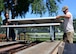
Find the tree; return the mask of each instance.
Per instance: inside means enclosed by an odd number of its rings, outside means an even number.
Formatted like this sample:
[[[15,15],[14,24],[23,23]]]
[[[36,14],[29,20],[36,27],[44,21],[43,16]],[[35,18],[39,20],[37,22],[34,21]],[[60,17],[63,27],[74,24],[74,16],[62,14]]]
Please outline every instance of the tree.
[[[74,28],[75,33],[76,31],[76,19],[72,20],[75,22],[73,22]]]
[[[18,0],[17,4],[19,4],[15,7],[17,8],[15,9],[19,11],[15,13],[18,15],[19,13],[21,16],[29,11],[29,7],[31,7],[31,13],[36,14],[40,14],[41,17],[44,13],[45,14],[46,11],[50,12],[48,14],[52,16],[57,14],[58,7],[58,3],[57,5],[58,1],[60,4],[62,0]],[[21,9],[22,7],[23,9]],[[25,7],[26,8],[24,8],[24,7]]]
[[[1,13],[4,9],[3,0],[0,0],[0,26],[1,24],[2,18],[1,17]]]
[[[3,10],[1,10],[2,12],[4,10],[5,11],[5,13],[9,13],[9,10],[11,10],[12,14],[12,18],[14,18],[16,16],[20,15],[21,16],[25,16],[25,15],[29,10],[31,7],[31,13],[36,14],[40,14],[41,17],[44,13],[45,14],[46,11],[48,11],[49,17],[51,15],[52,16],[57,14],[58,6],[57,2],[58,3],[61,3],[62,0],[1,0],[0,6],[1,4],[3,6],[4,3],[4,8],[4,9],[3,8],[2,6],[1,9],[3,9]]]
[[[1,24],[2,19],[0,15],[0,17],[0,26],[2,23]]]
[[[4,9],[4,7],[3,0],[0,0],[0,15],[1,17],[1,13]]]

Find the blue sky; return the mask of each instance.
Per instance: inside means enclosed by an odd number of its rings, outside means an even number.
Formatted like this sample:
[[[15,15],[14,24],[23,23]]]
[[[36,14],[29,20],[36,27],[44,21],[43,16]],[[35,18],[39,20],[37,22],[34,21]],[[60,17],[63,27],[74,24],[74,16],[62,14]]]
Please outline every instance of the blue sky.
[[[73,14],[74,17],[76,17],[76,5],[75,7],[76,3],[76,0],[63,0],[61,4],[57,4],[59,5],[58,15],[62,15],[63,13],[61,10],[63,6],[67,5],[69,7],[69,11]],[[24,17],[29,18],[36,18],[40,17],[40,15],[30,14],[30,12],[27,12],[26,16]],[[42,16],[43,17],[49,17],[48,14],[49,13],[47,13]],[[4,18],[4,16],[2,15],[3,20]],[[22,17],[17,17],[20,18]]]

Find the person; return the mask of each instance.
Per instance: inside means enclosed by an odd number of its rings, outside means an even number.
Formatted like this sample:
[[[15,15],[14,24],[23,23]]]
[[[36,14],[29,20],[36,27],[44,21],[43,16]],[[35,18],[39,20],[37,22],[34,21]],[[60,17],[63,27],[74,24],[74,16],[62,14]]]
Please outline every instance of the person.
[[[64,30],[63,41],[69,43],[73,43],[74,30],[73,23],[73,17],[71,13],[69,11],[68,6],[64,6],[63,8],[62,6],[62,10],[64,14],[65,15],[62,15],[56,16],[56,19],[63,18],[64,19],[63,24]]]
[[[15,33],[13,28],[9,28],[9,39],[8,37],[7,40],[8,42],[10,37],[11,39],[12,37],[12,41],[15,41]],[[8,21],[9,17],[8,13],[5,13],[5,19],[3,21],[3,25],[12,25],[14,24]],[[6,29],[6,37],[7,35],[7,27]]]

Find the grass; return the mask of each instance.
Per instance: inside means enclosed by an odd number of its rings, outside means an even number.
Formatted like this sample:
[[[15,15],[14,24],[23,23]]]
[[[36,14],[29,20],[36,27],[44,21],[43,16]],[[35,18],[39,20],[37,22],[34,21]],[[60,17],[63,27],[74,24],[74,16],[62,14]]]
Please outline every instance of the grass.
[[[33,41],[40,40],[38,41],[43,41],[50,40],[49,33],[35,33],[37,34],[33,33],[26,33],[25,39],[28,40]],[[63,33],[56,33],[56,40],[62,40],[62,37]],[[22,34],[21,33],[20,40],[24,40],[24,35]],[[74,35],[74,43],[76,43],[76,35]],[[19,36],[17,36],[17,39],[19,39]],[[1,41],[1,37],[0,39]]]

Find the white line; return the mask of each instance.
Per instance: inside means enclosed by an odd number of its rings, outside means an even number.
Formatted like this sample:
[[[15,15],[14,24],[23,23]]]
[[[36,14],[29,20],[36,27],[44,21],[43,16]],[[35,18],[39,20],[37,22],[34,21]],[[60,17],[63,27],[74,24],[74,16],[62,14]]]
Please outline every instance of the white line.
[[[47,26],[56,25],[60,25],[60,23],[47,23],[45,24],[29,24],[17,25],[1,25],[1,27],[30,27],[41,26]]]
[[[41,18],[30,18],[18,19],[10,19],[7,21],[20,21],[31,20],[45,20],[50,19],[48,20],[52,19],[56,19],[56,17],[43,17]]]

